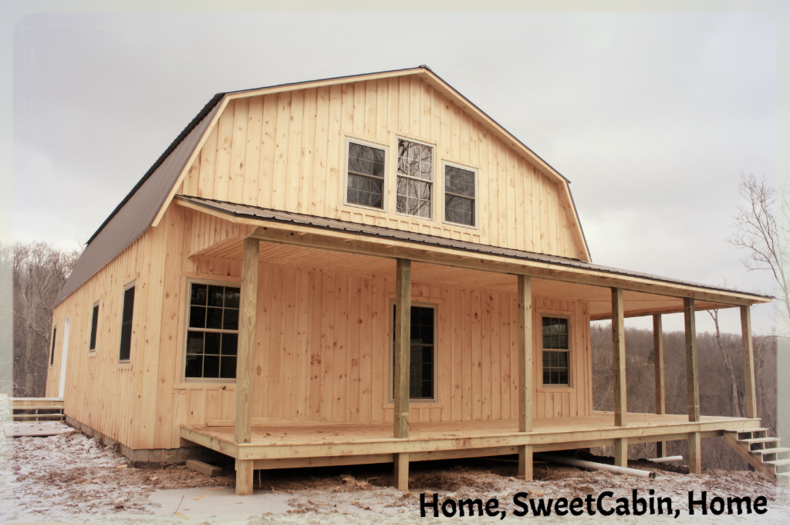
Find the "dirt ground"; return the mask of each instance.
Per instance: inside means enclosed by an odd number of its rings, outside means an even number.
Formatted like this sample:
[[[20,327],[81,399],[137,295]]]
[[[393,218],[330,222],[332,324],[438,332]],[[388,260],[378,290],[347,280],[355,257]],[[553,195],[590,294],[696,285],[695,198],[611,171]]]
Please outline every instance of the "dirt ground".
[[[410,475],[410,493],[404,494],[392,488],[392,469],[390,465],[304,469],[256,472],[254,498],[276,497],[285,504],[275,507],[262,504],[254,513],[259,517],[268,511],[296,515],[305,514],[363,516],[420,517],[419,494],[424,492],[430,500],[435,492],[442,502],[443,498],[497,498],[509,516],[514,509],[513,496],[519,492],[528,492],[530,498],[573,498],[613,491],[610,507],[618,497],[629,497],[635,488],[645,499],[652,488],[657,496],[672,498],[673,506],[685,512],[689,491],[707,491],[710,497],[767,496],[769,507],[790,507],[790,490],[754,472],[711,471],[697,476],[663,470],[656,464],[640,463],[640,468],[657,472],[654,480],[579,469],[536,461],[534,481],[526,482],[516,479],[517,467],[515,461],[483,459],[412,464]],[[174,516],[184,521],[202,505],[223,501],[216,497],[221,493],[233,498],[234,473],[227,469],[223,476],[212,478],[177,465],[155,470],[132,468],[127,460],[117,452],[75,431],[51,437],[3,438],[0,447],[0,521],[69,516]],[[241,512],[241,507],[216,506],[212,513]],[[179,490],[204,488],[198,496],[185,498]],[[174,505],[156,503],[169,494]]]

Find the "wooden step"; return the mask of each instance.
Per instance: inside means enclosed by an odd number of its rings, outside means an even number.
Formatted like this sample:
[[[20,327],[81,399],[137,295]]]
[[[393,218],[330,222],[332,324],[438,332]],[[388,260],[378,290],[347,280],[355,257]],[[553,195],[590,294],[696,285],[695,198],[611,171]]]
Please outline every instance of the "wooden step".
[[[35,419],[37,418],[42,419],[61,419],[65,418],[63,414],[15,414],[12,416],[12,420]]]
[[[750,450],[749,453],[756,455],[777,454],[781,453],[790,452],[790,448],[783,448],[779,448],[765,449],[760,449]]]
[[[753,428],[739,429],[725,430],[724,432],[740,433],[751,432],[766,432],[770,430],[771,429],[766,428],[757,427]]]
[[[764,464],[777,466],[790,465],[790,459],[781,459],[777,460],[763,461]]]
[[[749,444],[762,443],[775,442],[779,442],[780,440],[779,438],[771,437],[767,437],[765,438],[739,439],[737,441],[738,443]]]
[[[61,405],[57,406],[43,406],[21,407],[13,407],[14,410],[57,410],[62,411],[64,407]]]

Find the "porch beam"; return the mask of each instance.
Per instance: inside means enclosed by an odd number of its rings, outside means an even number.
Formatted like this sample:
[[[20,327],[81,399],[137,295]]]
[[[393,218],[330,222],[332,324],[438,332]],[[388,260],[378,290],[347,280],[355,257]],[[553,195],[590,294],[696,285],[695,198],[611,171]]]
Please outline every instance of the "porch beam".
[[[740,310],[742,333],[742,343],[744,368],[746,416],[750,418],[757,418],[756,395],[756,390],[752,336],[750,310],[750,306],[741,306]]]
[[[235,419],[234,424],[234,440],[236,444],[251,443],[252,404],[253,394],[253,372],[257,308],[259,250],[259,239],[247,238],[244,241],[242,267],[242,277],[240,295],[241,302],[239,315],[240,321],[237,354]],[[236,460],[236,492],[240,495],[248,495],[252,493],[253,479],[252,461],[242,461]]]
[[[662,320],[661,315],[653,315],[653,336],[654,356],[655,378],[655,398],[656,414],[666,414],[665,393],[665,385],[664,352],[662,332]],[[666,457],[666,441],[660,441],[656,443],[656,457]]]
[[[613,389],[615,426],[627,427],[627,402],[626,395],[627,391],[626,372],[625,338],[623,314],[623,290],[619,288],[612,288],[612,343]]]
[[[397,240],[379,239],[364,235],[343,233],[325,230],[318,233],[316,227],[294,225],[290,224],[286,227],[274,222],[266,222],[261,219],[229,219],[239,223],[259,226],[251,235],[267,242],[299,246],[387,258],[401,257],[417,262],[517,275],[525,275],[537,278],[585,285],[620,288],[626,290],[675,297],[692,297],[700,301],[720,303],[731,305],[749,305],[760,302],[770,302],[771,299],[732,292],[721,292],[690,286],[650,280],[597,270],[555,265],[539,261],[519,262],[514,258],[422,245]],[[230,216],[226,213],[213,211],[206,207],[178,200],[180,205],[196,209],[204,213],[220,216],[228,220]]]
[[[410,353],[411,295],[411,261],[407,259],[397,259],[396,266],[396,296],[395,301],[396,313],[395,317],[394,368],[394,429],[393,438],[409,438]]]
[[[700,422],[699,385],[699,381],[697,361],[697,348],[694,299],[686,298],[684,301],[684,318],[686,358],[687,387],[688,407],[689,421],[694,422]]]
[[[531,432],[533,428],[533,349],[532,290],[531,277],[520,275],[518,281],[519,348],[518,355],[519,395],[519,432]]]

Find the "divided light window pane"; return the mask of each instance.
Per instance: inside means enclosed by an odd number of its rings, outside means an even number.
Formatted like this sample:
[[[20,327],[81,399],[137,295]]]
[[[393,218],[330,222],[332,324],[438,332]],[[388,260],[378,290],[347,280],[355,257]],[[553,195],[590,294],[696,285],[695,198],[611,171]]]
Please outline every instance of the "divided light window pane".
[[[190,292],[190,311],[187,338],[185,378],[236,379],[236,360],[238,341],[238,326],[240,298],[240,288],[234,287],[193,283]]]
[[[445,168],[445,221],[471,226],[475,226],[475,172],[452,166],[447,165]]]
[[[348,148],[348,181],[346,201],[350,204],[355,204],[383,210],[384,196],[385,150],[350,142],[349,141]]]
[[[135,287],[133,286],[124,291],[121,334],[121,342],[119,356],[120,361],[130,361],[131,344],[133,317]]]
[[[562,318],[542,317],[543,353],[542,365],[543,371],[543,385],[569,385],[569,352],[568,319]]]
[[[400,139],[398,143],[397,201],[396,212],[427,218],[431,218],[433,148],[422,144],[407,141]]]

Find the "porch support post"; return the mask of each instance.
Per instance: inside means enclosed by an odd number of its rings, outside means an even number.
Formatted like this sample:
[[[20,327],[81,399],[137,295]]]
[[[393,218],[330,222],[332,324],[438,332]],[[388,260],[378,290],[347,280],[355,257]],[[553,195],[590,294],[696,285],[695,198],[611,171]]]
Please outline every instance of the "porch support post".
[[[655,369],[655,396],[656,414],[662,415],[666,413],[665,396],[664,354],[662,331],[662,319],[660,314],[653,316],[654,363]],[[656,443],[656,457],[666,457],[666,442],[660,441]]]
[[[259,239],[245,238],[243,248],[240,317],[237,357],[235,418],[234,427],[234,439],[236,443],[251,443],[251,430],[253,387],[253,364],[256,328],[259,251]],[[239,496],[252,494],[253,480],[253,460],[236,460],[236,492]]]
[[[519,333],[518,369],[519,381],[519,432],[531,432],[533,428],[533,351],[532,347],[533,337],[531,276],[518,275]],[[528,481],[533,478],[533,455],[532,446],[528,445],[518,446],[519,454],[519,477]]]
[[[411,277],[411,261],[407,259],[397,259],[396,272],[396,294],[395,303],[396,307],[394,357],[394,438],[409,438],[409,432],[410,352]]]
[[[409,467],[409,453],[396,453],[394,456],[394,480],[397,489],[407,493],[409,489],[408,483]]]
[[[684,298],[685,343],[686,349],[687,394],[688,398],[688,413],[690,422],[700,422],[699,388],[699,382],[697,362],[697,349],[695,319],[695,302],[693,298]]]
[[[396,312],[395,320],[394,365],[394,438],[409,438],[410,362],[411,286],[411,261],[407,259],[397,259],[396,268],[396,296],[395,300]],[[394,458],[394,481],[397,488],[403,491],[408,491],[409,453],[395,453]]]
[[[626,395],[627,391],[626,374],[625,339],[624,326],[623,297],[623,290],[619,288],[612,288],[612,315],[613,369],[613,390],[614,406],[615,426],[627,427],[627,404]]]
[[[615,465],[621,467],[628,467],[628,440],[625,438],[619,438],[615,440],[615,454],[614,452]]]
[[[518,275],[518,282],[519,347],[518,358],[519,390],[519,432],[531,432],[533,424],[533,385],[532,316],[532,305],[531,276]]]
[[[687,387],[689,422],[700,422],[699,387],[699,382],[697,362],[697,350],[695,316],[695,302],[693,298],[684,298],[684,309],[686,356]],[[701,474],[701,440],[699,432],[691,432],[688,437],[689,455],[689,464],[690,474]]]
[[[756,395],[756,388],[754,366],[753,348],[751,324],[750,311],[750,306],[740,306],[742,334],[742,343],[744,367],[746,416],[752,418],[757,418]]]

